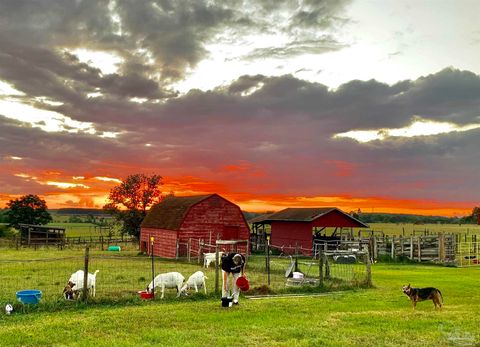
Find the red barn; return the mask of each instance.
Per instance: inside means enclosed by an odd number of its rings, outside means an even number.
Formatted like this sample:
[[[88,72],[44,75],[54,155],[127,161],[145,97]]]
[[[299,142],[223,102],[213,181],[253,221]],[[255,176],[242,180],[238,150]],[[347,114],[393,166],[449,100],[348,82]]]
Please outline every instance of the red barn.
[[[313,238],[314,230],[320,227],[320,231],[327,227],[344,228],[369,228],[367,225],[336,208],[331,207],[325,208],[288,208],[278,212],[266,216],[259,220],[255,221],[255,224],[271,224],[271,245],[278,246],[295,247],[297,246],[302,248],[304,253],[308,253],[313,247]]]
[[[250,231],[240,208],[235,204],[216,194],[211,195],[176,197],[168,197],[157,205],[153,206],[141,224],[140,244],[141,250],[151,252],[149,238],[154,236],[154,254],[166,258],[173,258],[186,255],[186,246],[177,248],[177,244],[184,245],[191,239],[191,250],[198,250],[198,241],[202,240],[207,243],[215,244],[216,239],[229,240],[248,240]],[[246,245],[238,246],[238,251],[245,252]]]

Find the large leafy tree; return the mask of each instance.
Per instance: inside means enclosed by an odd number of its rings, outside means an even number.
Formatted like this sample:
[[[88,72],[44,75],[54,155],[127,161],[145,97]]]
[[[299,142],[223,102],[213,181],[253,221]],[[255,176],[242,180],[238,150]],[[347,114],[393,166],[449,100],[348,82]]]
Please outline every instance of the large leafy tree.
[[[472,215],[471,216],[474,223],[476,223],[480,224],[480,207],[476,206],[475,206],[472,211]]]
[[[125,179],[117,186],[111,189],[108,199],[108,203],[103,208],[115,217],[115,218],[123,223],[123,232],[129,234],[138,238],[140,230],[140,225],[146,215],[148,209],[153,205],[161,200],[162,196],[160,187],[163,183],[160,175],[153,174],[150,176],[143,174],[135,174],[129,176]]]
[[[47,210],[46,202],[36,195],[26,195],[14,200],[10,200],[7,205],[8,211],[5,213],[7,221],[11,227],[19,228],[19,224],[24,224],[43,225],[52,221],[52,218],[50,214]]]

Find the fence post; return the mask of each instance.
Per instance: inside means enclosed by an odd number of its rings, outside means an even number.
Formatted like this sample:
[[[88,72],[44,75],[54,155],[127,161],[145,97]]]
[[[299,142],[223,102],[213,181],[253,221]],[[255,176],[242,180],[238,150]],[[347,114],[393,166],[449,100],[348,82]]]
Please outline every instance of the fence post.
[[[219,288],[219,247],[217,243],[215,246],[215,286],[215,293],[218,294]]]
[[[324,256],[323,252],[319,252],[319,256],[318,254],[319,260],[319,285],[322,286],[324,281],[323,271],[324,261]]]
[[[89,261],[89,248],[88,245],[85,249],[84,269],[83,288],[83,293],[82,300],[86,302],[88,298],[88,281]]]
[[[418,239],[418,261],[421,262],[421,236],[419,236]]]
[[[267,281],[269,287],[270,285],[270,280],[271,282],[270,275],[270,246],[268,238],[267,238],[265,246],[266,258],[266,263],[267,277]]]
[[[395,236],[392,236],[391,245],[391,256],[392,260],[395,260]]]
[[[191,238],[189,238],[187,244],[187,260],[190,264],[191,258]]]
[[[325,256],[325,277],[326,279],[330,279],[330,263],[328,259],[327,255],[323,255]],[[367,253],[368,255],[368,252]]]
[[[176,242],[176,259],[180,258],[179,257],[179,240],[177,237]]]
[[[153,300],[155,297],[155,284],[154,280],[155,278],[154,259],[154,237],[152,236],[150,236],[151,250],[151,260],[152,278],[152,294]]]
[[[200,264],[201,255],[202,247],[202,240],[200,239],[198,239],[198,258],[197,263]]]
[[[442,262],[445,260],[445,244],[444,235],[441,233],[439,233],[438,236],[438,251],[439,261]]]
[[[413,240],[413,236],[411,236],[410,239],[410,257],[409,255],[410,260],[413,260],[413,258],[414,248],[413,250],[414,245]]]
[[[403,236],[400,236],[400,252],[402,258],[404,255],[404,243]]]
[[[372,286],[372,283],[371,268],[370,256],[367,250],[366,257],[366,264],[367,280],[367,284],[368,286]]]

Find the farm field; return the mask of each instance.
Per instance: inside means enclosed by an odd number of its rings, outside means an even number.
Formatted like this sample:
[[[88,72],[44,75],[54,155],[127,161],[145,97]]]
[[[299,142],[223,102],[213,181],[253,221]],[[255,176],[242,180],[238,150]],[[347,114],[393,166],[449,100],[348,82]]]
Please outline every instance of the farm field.
[[[80,237],[93,236],[107,236],[107,232],[104,228],[101,232],[101,228],[91,223],[68,223],[52,222],[47,225],[54,227],[65,228],[66,236],[69,237],[77,237],[82,236]],[[118,230],[115,229],[114,232],[115,235],[119,235]]]
[[[457,233],[480,234],[480,225],[470,224],[416,224],[408,223],[410,224],[394,223],[369,223],[370,228],[367,230],[382,231],[387,235],[400,235],[404,232],[407,237],[415,233],[418,234],[424,233],[426,231],[431,234],[441,233]]]
[[[148,346],[154,345],[175,346],[337,346],[478,346],[480,342],[480,312],[480,267],[470,268],[457,268],[423,265],[382,264],[377,262],[372,269],[375,288],[353,290],[320,297],[282,298],[259,300],[249,300],[242,298],[239,306],[227,309],[221,307],[219,298],[206,297],[202,295],[176,299],[171,291],[164,301],[144,302],[136,300],[121,304],[102,303],[88,307],[71,305],[56,306],[51,310],[40,310],[8,316],[0,313],[0,340],[2,346]],[[435,311],[431,302],[422,302],[417,305],[417,310],[413,312],[408,298],[401,291],[401,286],[409,283],[417,287],[434,286],[441,290],[445,301],[445,308]],[[28,253],[23,255],[28,260],[33,255]],[[174,267],[175,263],[163,262],[169,264]]]

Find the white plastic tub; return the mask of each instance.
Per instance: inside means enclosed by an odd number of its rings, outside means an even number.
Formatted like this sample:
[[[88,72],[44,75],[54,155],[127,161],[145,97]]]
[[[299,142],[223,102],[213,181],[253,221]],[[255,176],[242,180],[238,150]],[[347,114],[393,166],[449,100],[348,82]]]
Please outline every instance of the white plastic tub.
[[[304,278],[304,274],[300,272],[293,272],[293,278],[296,279],[302,279]]]

